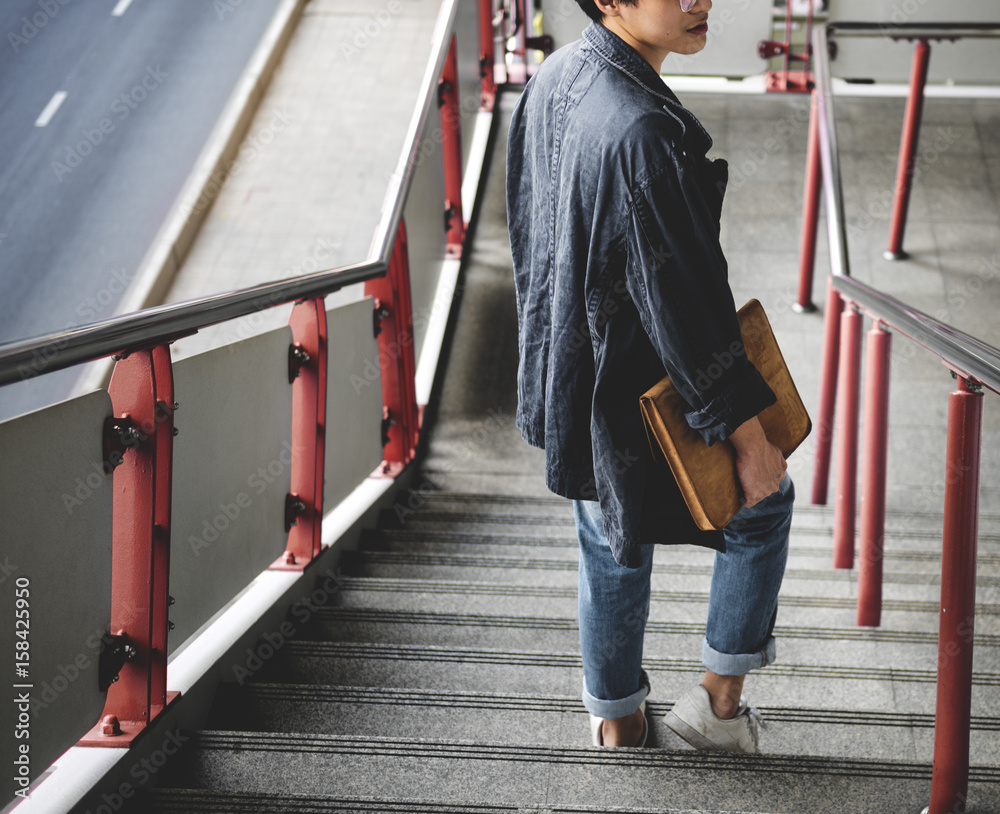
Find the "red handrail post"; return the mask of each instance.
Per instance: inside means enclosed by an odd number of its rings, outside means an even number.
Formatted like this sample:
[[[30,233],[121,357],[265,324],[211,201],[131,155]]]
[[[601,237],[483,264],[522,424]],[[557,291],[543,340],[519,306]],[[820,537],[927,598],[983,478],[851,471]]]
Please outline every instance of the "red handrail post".
[[[461,257],[466,224],[463,217],[461,189],[462,185],[462,161],[461,116],[458,89],[458,73],[455,36],[452,37],[439,85],[440,92],[442,139],[446,199],[445,206],[448,225],[447,254],[451,257]]]
[[[824,328],[823,353],[820,383],[814,468],[811,502],[816,505],[825,505],[827,501],[832,442],[834,430],[838,367],[839,363],[841,317],[844,307],[843,299],[833,286],[833,280],[830,276],[828,283]]]
[[[110,685],[101,721],[80,740],[78,746],[126,747],[179,695],[166,690],[171,496],[174,396],[169,346],[161,344],[150,349],[132,352],[117,360],[109,388],[115,416],[106,427],[106,438],[116,440],[106,448],[105,466],[113,469],[112,581],[111,634],[121,637],[127,658],[115,682]]]
[[[968,789],[972,670],[973,661],[979,491],[983,404],[983,396],[976,384],[960,378],[958,390],[950,394],[949,407],[942,563],[937,692],[933,772],[929,814],[946,814],[964,809]]]
[[[837,485],[834,512],[834,568],[852,568],[854,563],[855,523],[857,488],[857,463],[860,387],[860,370],[863,317],[853,306],[845,309],[841,317],[841,342],[838,384],[838,428]]]
[[[292,458],[290,470],[291,490],[286,499],[286,528],[288,535],[285,553],[270,567],[274,570],[302,570],[320,553],[323,510],[328,354],[327,327],[324,299],[320,297],[295,303],[289,321],[294,339],[289,354],[289,375],[292,385]]]
[[[798,296],[794,309],[799,312],[812,312],[817,309],[812,300],[812,294],[822,186],[822,170],[819,140],[818,105],[816,91],[813,91],[810,118],[807,152],[806,181],[804,197],[802,234],[800,254],[800,272]]]
[[[480,0],[479,9],[480,35],[480,64],[481,86],[480,109],[484,111],[493,111],[497,87],[495,76],[495,47],[493,17],[493,0]]]
[[[420,414],[416,399],[413,319],[408,254],[405,223],[401,221],[387,273],[384,277],[374,279],[365,283],[365,295],[375,297],[377,314],[381,316],[378,339],[384,411],[384,427],[383,440],[385,448],[383,463],[378,471],[378,475],[394,477],[412,460],[415,454],[420,422]]]
[[[890,230],[889,246],[883,257],[889,260],[905,259],[906,254],[902,247],[917,156],[917,152],[930,54],[930,45],[926,39],[917,39],[912,66],[910,86],[903,127],[895,187],[895,197]]]
[[[891,336],[876,319],[867,337],[866,389],[863,440],[861,511],[859,553],[857,626],[879,626],[881,619],[886,495]]]

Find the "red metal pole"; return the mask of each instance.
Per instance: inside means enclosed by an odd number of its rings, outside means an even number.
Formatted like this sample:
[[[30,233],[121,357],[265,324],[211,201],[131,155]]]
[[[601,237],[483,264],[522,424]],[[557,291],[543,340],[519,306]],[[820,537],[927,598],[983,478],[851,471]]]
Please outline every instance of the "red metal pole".
[[[933,771],[929,814],[947,814],[964,809],[968,789],[972,667],[973,661],[979,490],[983,400],[977,386],[960,378],[958,391],[950,393],[943,537],[937,693]]]
[[[852,568],[854,563],[855,521],[857,486],[857,459],[860,391],[860,371],[863,316],[851,306],[841,316],[841,343],[838,384],[838,427],[839,441],[837,459],[837,486],[834,513],[834,568]]]
[[[113,475],[112,582],[111,633],[122,637],[131,655],[119,672],[119,678],[109,687],[102,720],[79,742],[81,746],[126,747],[177,695],[166,691],[171,491],[174,397],[169,346],[164,345],[128,354],[117,362],[109,387],[119,438],[123,440],[123,450]]]
[[[493,0],[480,0],[479,10],[480,20],[480,58],[481,92],[480,109],[486,111],[492,111],[494,106],[496,93],[495,66],[495,48],[493,18]]]
[[[862,626],[879,626],[881,618],[885,519],[891,336],[877,320],[868,334],[862,473],[861,518],[858,585],[857,625]]]
[[[326,313],[323,297],[295,303],[289,322],[293,335],[293,343],[290,355],[290,374],[293,378],[291,492],[286,503],[286,524],[289,528],[285,553],[270,568],[276,570],[301,570],[320,553],[322,527],[328,356]]]
[[[800,256],[800,273],[798,299],[794,307],[798,312],[811,312],[816,310],[812,297],[816,247],[822,186],[822,170],[819,140],[818,104],[815,90],[812,97],[807,154],[806,181],[804,197],[802,233]]]
[[[374,297],[383,316],[378,339],[384,410],[387,424],[384,458],[379,474],[394,476],[414,457],[419,428],[420,414],[416,403],[414,341],[410,280],[405,223],[401,221],[399,230],[386,276],[365,282],[365,294]]]
[[[837,377],[840,347],[840,325],[844,303],[838,292],[833,288],[832,276],[828,281],[823,348],[822,370],[820,383],[814,468],[811,502],[817,505],[826,505],[827,499],[837,388]]]
[[[782,84],[785,89],[789,86],[789,80],[792,43],[791,45],[792,22],[792,2],[787,2],[786,7],[785,38],[784,36],[785,49],[783,64],[783,80]]]
[[[447,253],[452,257],[461,257],[465,229],[465,222],[463,217],[461,189],[462,185],[462,162],[461,115],[458,94],[458,74],[455,37],[452,36],[449,50],[442,73],[440,84],[442,143],[444,162],[445,190],[445,207],[448,219]]]
[[[894,208],[891,222],[889,246],[883,256],[892,261],[907,257],[902,247],[914,172],[916,164],[919,136],[930,53],[930,45],[926,39],[919,39],[916,43],[911,73],[910,91],[906,109],[900,149],[895,190]]]

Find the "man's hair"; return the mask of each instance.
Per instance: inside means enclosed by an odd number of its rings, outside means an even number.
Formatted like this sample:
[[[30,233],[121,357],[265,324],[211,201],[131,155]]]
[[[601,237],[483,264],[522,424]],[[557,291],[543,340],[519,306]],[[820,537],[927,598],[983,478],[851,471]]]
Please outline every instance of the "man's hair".
[[[596,4],[595,0],[577,0],[577,2],[584,12],[593,20],[599,23],[603,20],[604,16]],[[626,5],[633,6],[637,5],[638,0],[619,0],[621,5]]]

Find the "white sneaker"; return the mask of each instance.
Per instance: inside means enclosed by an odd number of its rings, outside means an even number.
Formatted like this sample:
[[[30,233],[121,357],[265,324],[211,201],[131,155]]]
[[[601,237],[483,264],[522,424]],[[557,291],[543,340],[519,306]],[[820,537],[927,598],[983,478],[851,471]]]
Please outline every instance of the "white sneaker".
[[[603,719],[594,715],[590,715],[590,719],[592,738],[592,742],[594,746],[603,747]],[[648,722],[645,715],[646,705],[646,699],[644,698],[639,707],[643,714],[643,727],[639,741],[634,748],[641,748],[645,746],[649,732]],[[651,689],[648,678],[643,671],[642,681],[647,690],[647,698]]]
[[[739,710],[732,719],[719,719],[712,710],[709,693],[703,685],[698,685],[675,703],[665,720],[666,725],[683,739],[697,749],[750,753],[758,753],[758,727],[764,726],[760,713],[741,697]]]

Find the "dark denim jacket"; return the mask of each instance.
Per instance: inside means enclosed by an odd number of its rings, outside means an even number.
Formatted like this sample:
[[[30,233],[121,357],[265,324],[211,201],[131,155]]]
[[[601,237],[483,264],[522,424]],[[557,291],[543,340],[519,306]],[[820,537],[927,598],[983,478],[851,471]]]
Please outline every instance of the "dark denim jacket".
[[[632,48],[600,24],[590,24],[581,40],[551,54],[528,84],[514,111],[507,146],[507,204],[519,317],[518,425],[526,441],[546,450],[546,483],[553,492],[572,499],[600,500],[613,555],[621,565],[638,566],[640,544],[692,542],[722,549],[721,533],[699,533],[665,464],[650,452],[638,407],[639,396],[668,373],[689,402],[688,422],[710,443],[727,438],[738,426],[774,402],[774,394],[745,356],[719,238],[719,220],[728,173],[725,161],[706,158],[712,139],[665,85],[655,70]]]

